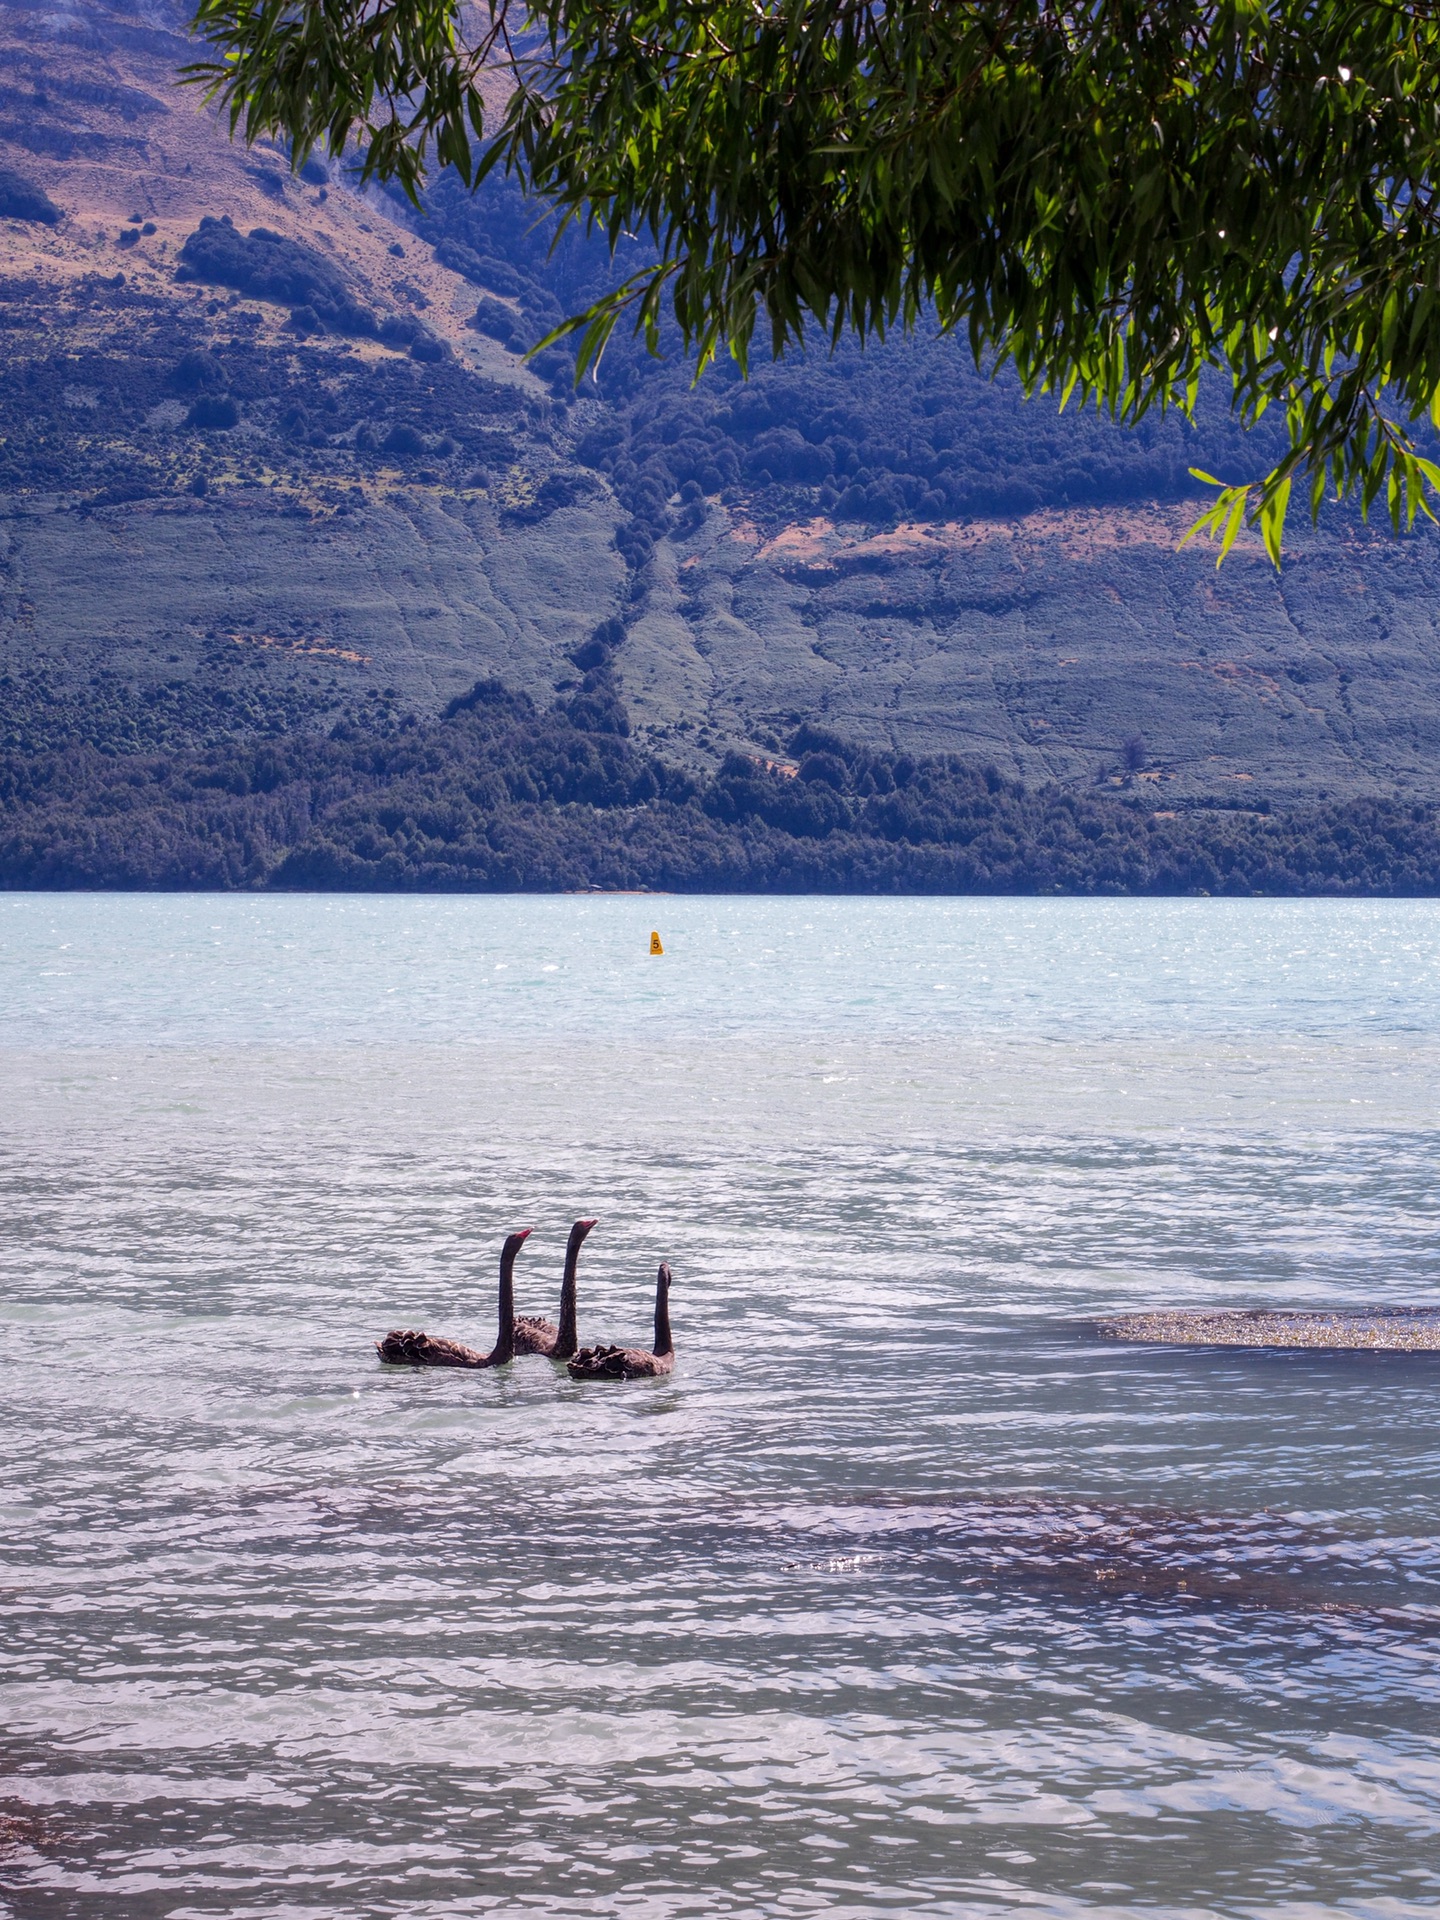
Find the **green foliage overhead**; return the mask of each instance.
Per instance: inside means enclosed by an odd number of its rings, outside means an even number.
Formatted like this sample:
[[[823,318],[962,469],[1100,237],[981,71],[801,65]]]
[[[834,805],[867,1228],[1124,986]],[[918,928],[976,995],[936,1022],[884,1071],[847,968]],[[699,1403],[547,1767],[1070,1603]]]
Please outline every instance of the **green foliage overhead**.
[[[1397,528],[1423,507],[1440,469],[1417,451],[1407,428],[1440,408],[1440,15],[1429,7],[1346,0],[1100,0],[1081,8],[1028,0],[540,0],[484,15],[456,0],[200,0],[195,25],[218,56],[194,69],[249,137],[278,134],[293,142],[297,165],[317,145],[361,148],[367,172],[416,190],[429,164],[452,165],[469,181],[500,165],[610,240],[646,235],[655,257],[563,330],[579,331],[582,373],[627,310],[653,344],[667,303],[702,364],[724,346],[745,362],[757,330],[774,353],[815,325],[834,337],[912,326],[927,309],[964,338],[977,362],[1012,361],[1027,389],[1052,388],[1134,422],[1154,407],[1190,407],[1207,364],[1227,371],[1242,418],[1283,411],[1289,450],[1267,475],[1225,483],[1198,525],[1228,546],[1248,519],[1276,558],[1293,482],[1300,480],[1316,513],[1328,489],[1384,504]]]

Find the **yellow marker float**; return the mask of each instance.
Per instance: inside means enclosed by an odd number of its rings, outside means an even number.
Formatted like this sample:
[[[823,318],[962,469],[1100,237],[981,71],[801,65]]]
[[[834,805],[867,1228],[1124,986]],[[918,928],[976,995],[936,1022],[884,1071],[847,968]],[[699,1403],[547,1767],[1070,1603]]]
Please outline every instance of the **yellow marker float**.
[[[664,950],[658,930],[651,930],[649,951],[652,956],[663,955]]]

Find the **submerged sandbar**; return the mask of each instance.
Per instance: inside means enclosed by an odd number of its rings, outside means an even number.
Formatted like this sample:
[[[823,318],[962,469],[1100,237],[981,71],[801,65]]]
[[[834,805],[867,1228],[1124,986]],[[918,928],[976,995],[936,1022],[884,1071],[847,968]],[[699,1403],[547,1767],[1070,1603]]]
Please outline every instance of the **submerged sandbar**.
[[[1285,1348],[1440,1352],[1440,1306],[1318,1309],[1179,1310],[1168,1309],[1111,1316],[1094,1323],[1101,1337],[1132,1343],[1259,1348]]]

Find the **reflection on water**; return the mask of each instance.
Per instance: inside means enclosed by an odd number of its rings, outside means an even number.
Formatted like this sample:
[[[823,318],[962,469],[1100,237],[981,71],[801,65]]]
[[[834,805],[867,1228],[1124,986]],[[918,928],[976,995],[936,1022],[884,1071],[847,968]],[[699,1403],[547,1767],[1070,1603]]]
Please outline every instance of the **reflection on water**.
[[[1117,1349],[1089,1331],[1096,1314],[1156,1303],[1399,1302],[1436,1298],[1437,910],[1277,903],[116,900],[0,899],[3,1226],[0,1910],[20,1916],[775,1915],[1429,1915],[1440,1892],[1440,1544],[1434,1356]],[[581,1268],[581,1338],[643,1336],[659,1256],[674,1264],[675,1376],[627,1387],[581,1386],[536,1358],[491,1375],[381,1371],[368,1343],[391,1323],[487,1336],[502,1233],[534,1224],[516,1276],[521,1310],[553,1313],[569,1219],[600,1215]],[[679,968],[657,977],[641,944],[657,919]]]

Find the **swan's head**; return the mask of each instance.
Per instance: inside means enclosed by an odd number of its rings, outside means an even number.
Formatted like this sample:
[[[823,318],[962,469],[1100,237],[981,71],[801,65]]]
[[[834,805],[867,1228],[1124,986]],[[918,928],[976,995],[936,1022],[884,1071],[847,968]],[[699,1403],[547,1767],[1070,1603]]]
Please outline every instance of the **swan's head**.
[[[508,1260],[513,1260],[533,1229],[525,1229],[510,1234],[505,1241],[502,1257]]]
[[[672,1281],[672,1274],[668,1262],[662,1262],[659,1267],[657,1278],[658,1283],[661,1289],[668,1292]]]
[[[595,1218],[576,1220],[572,1226],[570,1238],[572,1247],[578,1247],[584,1240],[597,1223]]]

